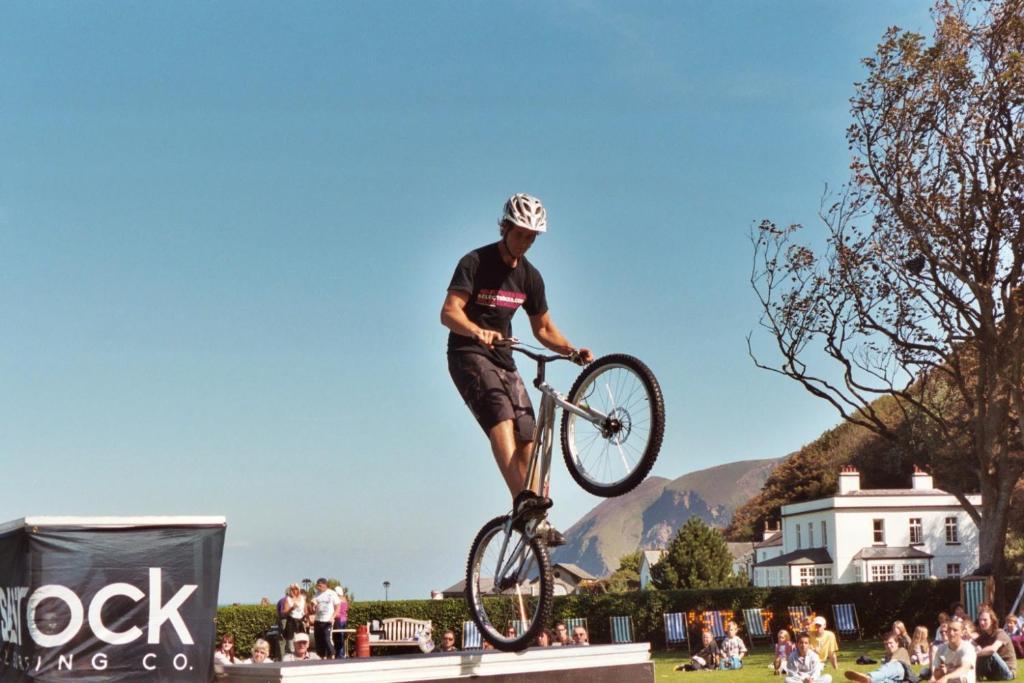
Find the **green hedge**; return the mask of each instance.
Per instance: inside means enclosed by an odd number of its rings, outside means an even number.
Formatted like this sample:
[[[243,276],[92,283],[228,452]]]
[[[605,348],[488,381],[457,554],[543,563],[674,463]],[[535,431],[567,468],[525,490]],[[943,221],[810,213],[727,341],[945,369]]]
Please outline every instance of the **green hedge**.
[[[732,610],[743,628],[740,609],[756,606],[771,610],[774,615],[773,630],[788,626],[788,605],[806,605],[832,623],[831,604],[852,602],[856,605],[861,628],[866,638],[874,638],[887,631],[895,619],[903,620],[910,629],[921,623],[934,632],[938,612],[948,610],[950,603],[959,599],[960,582],[955,579],[903,582],[865,583],[788,587],[752,587],[704,590],[640,591],[599,595],[575,595],[555,597],[552,622],[570,616],[587,616],[592,643],[610,642],[609,616],[632,615],[636,639],[661,647],[664,643],[663,613],[712,610]],[[376,618],[404,617],[432,621],[436,639],[445,628],[455,630],[457,642],[461,642],[462,623],[471,619],[464,599],[402,600],[349,603],[349,624],[361,624]],[[235,635],[238,652],[247,655],[254,639],[262,634],[275,623],[274,607],[234,606],[221,608],[218,613],[218,635],[228,630]]]

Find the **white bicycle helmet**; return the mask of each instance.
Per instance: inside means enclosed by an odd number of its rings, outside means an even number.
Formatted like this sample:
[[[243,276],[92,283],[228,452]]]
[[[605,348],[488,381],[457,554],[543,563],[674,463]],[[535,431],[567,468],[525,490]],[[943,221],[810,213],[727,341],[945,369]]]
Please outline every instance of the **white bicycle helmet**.
[[[510,197],[505,203],[502,217],[499,221],[499,227],[506,221],[517,226],[539,233],[546,233],[547,225],[546,211],[539,199],[524,193],[517,193]]]

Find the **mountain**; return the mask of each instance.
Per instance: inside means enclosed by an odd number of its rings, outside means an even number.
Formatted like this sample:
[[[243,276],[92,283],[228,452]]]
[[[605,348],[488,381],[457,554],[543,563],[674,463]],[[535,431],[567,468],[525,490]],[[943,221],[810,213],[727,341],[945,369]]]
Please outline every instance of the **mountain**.
[[[765,459],[730,463],[687,474],[674,480],[651,476],[629,494],[604,500],[565,532],[567,543],[552,554],[553,562],[573,563],[596,576],[605,576],[616,569],[620,557],[641,547],[648,549],[664,547],[678,528],[691,516],[698,516],[710,525],[723,528],[730,522],[734,510],[758,493],[772,470],[782,459]]]

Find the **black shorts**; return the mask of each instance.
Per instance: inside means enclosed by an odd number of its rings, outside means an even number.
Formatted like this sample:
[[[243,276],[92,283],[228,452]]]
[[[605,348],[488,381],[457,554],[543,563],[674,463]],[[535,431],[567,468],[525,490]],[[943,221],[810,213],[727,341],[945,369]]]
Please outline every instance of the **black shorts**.
[[[454,352],[448,354],[448,365],[450,374],[460,394],[485,433],[489,435],[492,427],[505,420],[513,420],[514,432],[517,442],[528,442],[534,440],[535,416],[528,393],[518,372],[503,369],[481,354],[470,352]]]

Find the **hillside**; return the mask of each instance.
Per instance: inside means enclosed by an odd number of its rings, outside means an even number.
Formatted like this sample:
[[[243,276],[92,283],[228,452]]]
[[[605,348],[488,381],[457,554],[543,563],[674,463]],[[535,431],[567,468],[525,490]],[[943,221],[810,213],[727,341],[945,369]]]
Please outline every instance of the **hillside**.
[[[596,576],[604,576],[617,568],[619,557],[640,548],[663,548],[675,532],[689,517],[696,515],[711,525],[721,527],[728,525],[735,509],[757,495],[773,468],[779,463],[780,459],[765,459],[730,463],[687,474],[673,480],[652,476],[633,491],[623,496],[603,501],[566,531],[567,544],[553,552],[553,561],[574,563]]]

